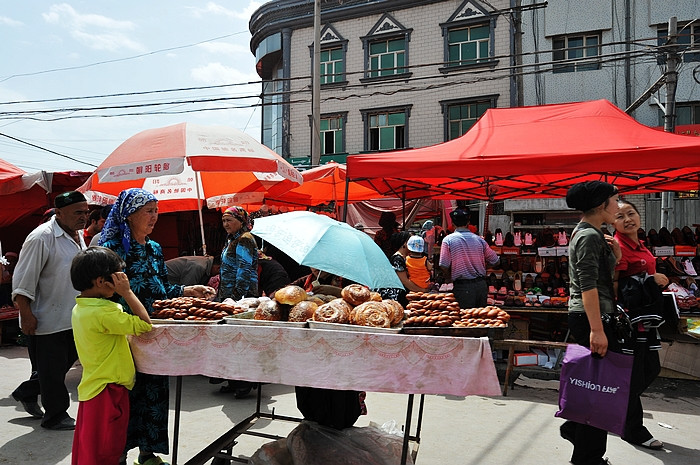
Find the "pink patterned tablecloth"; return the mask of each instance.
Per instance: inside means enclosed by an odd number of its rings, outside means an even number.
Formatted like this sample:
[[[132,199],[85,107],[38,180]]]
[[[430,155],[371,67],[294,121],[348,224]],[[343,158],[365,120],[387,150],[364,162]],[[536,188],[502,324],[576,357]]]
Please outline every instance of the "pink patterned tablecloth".
[[[488,339],[397,334],[383,334],[315,329],[233,325],[166,325],[156,325],[151,332],[129,339],[137,370],[147,373],[173,376],[196,375],[299,386],[413,394],[472,395],[500,396],[500,389]]]

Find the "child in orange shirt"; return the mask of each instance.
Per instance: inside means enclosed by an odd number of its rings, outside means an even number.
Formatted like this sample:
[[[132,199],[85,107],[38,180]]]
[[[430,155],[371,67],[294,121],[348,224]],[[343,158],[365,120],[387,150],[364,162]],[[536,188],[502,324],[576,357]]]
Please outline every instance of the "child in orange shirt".
[[[428,288],[432,285],[431,277],[433,265],[424,254],[425,242],[422,237],[415,235],[410,237],[407,243],[407,247],[410,253],[405,259],[407,271],[409,279],[421,288]]]

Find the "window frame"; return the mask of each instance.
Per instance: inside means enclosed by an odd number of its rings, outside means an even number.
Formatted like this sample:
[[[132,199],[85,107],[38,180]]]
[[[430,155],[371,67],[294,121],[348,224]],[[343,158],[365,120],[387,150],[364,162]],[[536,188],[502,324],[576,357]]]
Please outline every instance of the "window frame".
[[[602,31],[589,31],[580,33],[552,36],[552,72],[556,74],[597,70],[601,69]],[[570,46],[570,41],[581,38],[581,45],[574,46]],[[591,37],[597,39],[597,44],[593,45],[588,45],[588,41]],[[590,56],[586,54],[595,46],[597,54]],[[583,55],[571,57],[571,51],[575,52],[580,51]],[[557,47],[557,42],[563,41],[563,47]],[[565,62],[559,65],[558,62]]]
[[[469,105],[476,105],[486,103],[490,106],[486,109],[493,108],[497,108],[498,94],[491,94],[482,96],[467,98],[444,100],[439,102],[441,106],[441,111],[443,115],[443,141],[448,141],[462,136],[466,131],[459,136],[450,138],[450,109],[456,106]],[[469,129],[474,125],[483,114],[479,115]]]
[[[700,23],[696,22],[684,22],[678,23],[677,27],[679,32],[678,37],[678,48],[682,58],[683,62],[696,62],[700,61],[700,51],[694,52],[685,52],[689,49],[700,50]],[[665,45],[668,37],[668,25],[665,24],[657,26],[657,45],[661,47]],[[658,64],[666,64],[666,54],[660,53],[657,59]],[[689,26],[690,30],[686,31]]]
[[[364,133],[363,136],[363,152],[380,152],[385,151],[400,150],[409,148],[409,123],[412,104],[406,105],[368,109],[364,109],[360,110],[362,117]],[[394,141],[394,147],[381,149],[381,128],[398,127],[398,125],[385,125],[380,127],[378,135],[378,147],[375,149],[371,148],[371,129],[372,131],[371,120],[372,117],[386,114],[388,124],[389,115],[403,113],[405,118],[403,128],[402,147],[396,147],[396,140],[397,134],[393,133]]]
[[[497,15],[483,9],[477,3],[467,0],[465,0],[445,23],[440,23],[443,39],[443,65],[438,69],[441,73],[446,74],[450,72],[466,70],[477,68],[494,68],[498,65],[499,60],[495,58],[495,34],[497,22]],[[450,33],[460,29],[481,27],[487,25],[489,29],[487,42],[488,48],[486,57],[477,59],[473,62],[465,63],[453,64],[450,59],[450,43],[449,39]],[[479,14],[473,15],[464,14],[465,8],[469,10],[476,9]]]
[[[409,71],[410,67],[410,40],[413,29],[406,28],[386,12],[367,34],[359,39],[362,41],[363,53],[363,77],[358,80],[364,84],[396,80],[406,80],[411,77],[413,73]],[[384,75],[372,76],[372,73],[382,69],[381,66],[374,71],[371,67],[371,49],[372,45],[382,42],[388,43],[398,39],[403,39],[404,43],[403,53],[404,61],[402,66],[398,66],[395,59],[393,68],[396,72]],[[395,25],[397,28],[386,32],[381,31],[383,25],[387,20]],[[389,54],[388,45],[385,53]]]
[[[321,34],[320,54],[335,49],[341,48],[342,57],[339,61],[343,63],[343,69],[342,73],[337,73],[336,80],[332,82],[324,82],[324,76],[329,76],[329,74],[320,74],[321,86],[323,88],[344,87],[348,85],[347,76],[347,51],[349,41],[341,37],[332,25],[329,24],[322,29]],[[313,43],[309,45],[310,69],[310,75],[314,75],[314,62],[313,55],[314,47]],[[323,63],[320,59],[319,67]]]
[[[346,131],[348,114],[347,110],[342,112],[328,113],[320,115],[320,119],[321,125],[323,120],[326,120],[340,118],[340,123],[339,127],[336,131],[332,131],[336,134],[334,138],[337,142],[337,133],[340,132],[340,142],[342,146],[342,151],[329,153],[324,151],[325,145],[325,141],[323,135],[324,133],[329,131],[322,131],[319,127],[321,146],[321,156],[340,155],[347,155],[346,144]],[[309,121],[311,134],[310,135],[313,139],[313,119],[311,115],[309,115]]]

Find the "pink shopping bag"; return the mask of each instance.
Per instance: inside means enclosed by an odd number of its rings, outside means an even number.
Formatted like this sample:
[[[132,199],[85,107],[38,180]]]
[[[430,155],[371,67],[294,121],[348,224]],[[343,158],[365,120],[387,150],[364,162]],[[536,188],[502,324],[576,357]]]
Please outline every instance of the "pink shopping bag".
[[[559,408],[555,416],[596,427],[622,436],[624,432],[630,389],[630,382],[633,363],[633,356],[608,351],[604,358],[593,358],[588,348],[571,343],[566,350],[560,375]]]

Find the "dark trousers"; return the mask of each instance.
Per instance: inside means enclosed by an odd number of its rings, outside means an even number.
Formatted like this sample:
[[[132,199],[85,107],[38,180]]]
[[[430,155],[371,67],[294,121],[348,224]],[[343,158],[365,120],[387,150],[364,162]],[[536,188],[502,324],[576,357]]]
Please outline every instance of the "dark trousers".
[[[24,400],[36,399],[37,394],[41,394],[41,402],[45,412],[41,426],[50,427],[68,417],[67,411],[70,404],[70,398],[65,383],[65,376],[78,358],[71,329],[53,334],[28,336],[28,343],[34,352],[38,379],[31,379],[21,384],[15,392],[19,390],[22,395],[17,398]]]
[[[643,424],[643,409],[641,401],[641,396],[661,371],[659,355],[657,351],[649,351],[647,342],[636,342],[634,348],[634,358],[630,386],[630,396],[628,407],[625,429],[623,438],[632,443],[637,444],[645,442],[654,437]]]
[[[602,462],[607,446],[607,431],[587,425],[578,423],[571,421],[567,421],[561,426],[562,433],[568,437],[573,439],[574,446],[574,450],[572,454],[571,461],[574,465],[598,465]],[[590,327],[587,317],[585,313],[570,313],[568,320],[569,327],[571,334],[579,345],[589,347],[590,343]],[[616,340],[606,331],[608,338],[608,349],[619,353],[620,347]]]
[[[22,383],[13,391],[12,395],[17,401],[33,402],[37,402],[40,391],[38,372],[36,368],[36,341],[32,336],[27,336],[27,345],[28,353],[31,365],[31,371],[30,378]]]
[[[475,280],[458,280],[454,281],[453,292],[461,308],[467,308],[482,307],[486,306],[488,293],[488,287],[485,279],[477,279]]]

